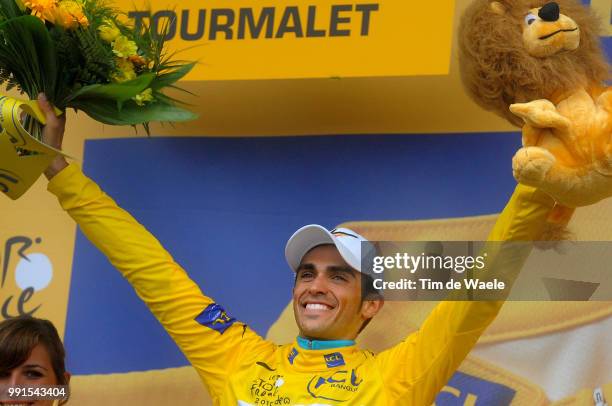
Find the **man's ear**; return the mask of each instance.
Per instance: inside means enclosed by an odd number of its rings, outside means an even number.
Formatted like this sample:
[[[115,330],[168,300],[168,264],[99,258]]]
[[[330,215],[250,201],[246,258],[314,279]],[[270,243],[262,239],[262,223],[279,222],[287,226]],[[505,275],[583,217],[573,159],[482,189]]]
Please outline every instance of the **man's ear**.
[[[364,300],[362,305],[361,314],[365,319],[369,319],[375,316],[382,308],[384,304],[384,298],[380,297],[374,300]]]
[[[505,15],[507,11],[504,5],[497,1],[494,1],[490,3],[490,7],[493,12],[499,15]]]

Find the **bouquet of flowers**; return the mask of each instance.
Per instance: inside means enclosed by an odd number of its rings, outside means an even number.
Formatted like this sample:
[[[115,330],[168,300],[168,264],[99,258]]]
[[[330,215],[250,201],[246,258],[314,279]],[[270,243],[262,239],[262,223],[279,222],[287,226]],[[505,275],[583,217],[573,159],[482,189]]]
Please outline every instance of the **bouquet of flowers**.
[[[151,27],[145,24],[135,27],[126,24],[120,13],[102,0],[0,0],[0,84],[5,84],[7,89],[16,88],[33,100],[43,91],[51,103],[61,110],[72,108],[83,111],[98,122],[114,125],[143,125],[147,132],[151,121],[173,122],[190,120],[197,116],[181,107],[179,101],[164,94],[163,88],[176,88],[175,83],[190,71],[195,63],[175,60],[164,52],[164,35],[152,32]],[[9,163],[6,135],[19,157],[57,153],[30,139],[40,139],[43,118],[38,114],[36,102],[20,102],[3,96],[0,100],[0,123],[3,129],[0,135],[0,191],[7,193],[11,182],[5,179],[12,176],[16,184],[20,174],[17,163]],[[16,106],[28,113],[24,120],[15,119]]]

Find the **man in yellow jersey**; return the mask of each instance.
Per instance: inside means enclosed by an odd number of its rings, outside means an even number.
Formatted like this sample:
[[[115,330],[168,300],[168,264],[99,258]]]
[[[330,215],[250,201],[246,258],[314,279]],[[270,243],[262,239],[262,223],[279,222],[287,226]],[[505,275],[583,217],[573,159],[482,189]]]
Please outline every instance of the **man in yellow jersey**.
[[[378,296],[361,297],[360,246],[363,237],[347,229],[328,230],[316,225],[307,226],[297,231],[288,241],[285,252],[290,266],[296,274],[293,296],[293,307],[300,334],[292,344],[280,345],[264,340],[244,324],[225,312],[223,307],[205,295],[148,231],[109,197],[75,165],[57,157],[44,174],[50,179],[48,188],[93,244],[97,246],[129,282],[196,369],[216,405],[430,405],[503,305],[500,301],[477,302],[473,301],[440,302],[418,331],[393,347],[376,355],[356,347],[354,340],[363,327],[384,304]],[[488,239],[496,241],[537,239],[553,204],[552,199],[533,188],[518,186]],[[65,120],[56,118],[48,102],[38,99],[48,121],[42,138],[50,145],[61,148]]]

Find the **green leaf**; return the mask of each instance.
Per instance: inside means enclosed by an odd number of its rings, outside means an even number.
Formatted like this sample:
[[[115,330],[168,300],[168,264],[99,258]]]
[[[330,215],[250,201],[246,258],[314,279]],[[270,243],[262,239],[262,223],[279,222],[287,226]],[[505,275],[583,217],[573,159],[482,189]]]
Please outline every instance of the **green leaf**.
[[[140,93],[148,87],[155,76],[153,73],[145,73],[132,80],[120,83],[102,84],[97,84],[85,86],[78,90],[68,97],[67,102],[67,106],[75,106],[75,102],[86,99],[97,99],[112,100],[118,102],[124,102],[129,100],[133,97]]]
[[[159,90],[167,86],[169,86],[181,79],[191,71],[195,65],[195,62],[184,64],[168,73],[163,73],[154,78],[152,82],[150,87],[155,90]]]
[[[0,0],[0,15],[7,19],[23,15],[25,14],[23,8],[22,10],[15,0]]]
[[[56,56],[56,51],[54,43],[44,23],[36,17],[29,15],[23,15],[18,17],[10,18],[0,23],[0,30],[4,42],[0,55],[0,63],[5,71],[13,73],[20,85],[32,98],[40,91],[44,91],[53,102],[56,95],[58,78],[58,62]],[[9,15],[15,11],[4,8],[6,4],[2,3],[3,13]]]
[[[116,104],[110,100],[98,100],[89,101],[81,100],[74,101],[74,107],[84,112],[94,119],[103,123],[113,125],[133,125],[142,124],[154,121],[168,121],[173,122],[193,120],[199,116],[185,109],[175,106],[159,102],[155,102],[139,106],[134,102],[130,101],[124,104],[121,110],[119,111]]]

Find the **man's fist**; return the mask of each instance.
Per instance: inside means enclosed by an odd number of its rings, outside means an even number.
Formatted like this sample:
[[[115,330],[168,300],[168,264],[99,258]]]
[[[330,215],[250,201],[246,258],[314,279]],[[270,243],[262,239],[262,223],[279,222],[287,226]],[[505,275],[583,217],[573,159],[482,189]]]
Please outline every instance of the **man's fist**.
[[[46,124],[43,128],[42,137],[42,141],[46,144],[61,151],[66,121],[65,114],[57,116],[51,104],[43,93],[38,94],[38,103],[40,108],[45,115],[46,119]],[[45,175],[49,180],[68,165],[68,164],[63,156],[57,156],[45,171]]]

